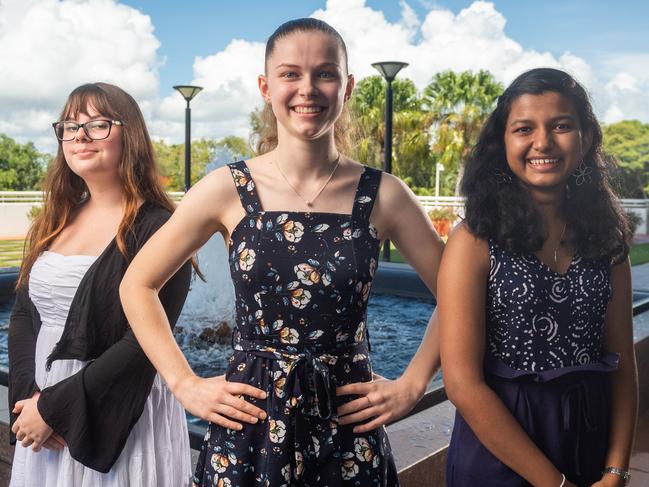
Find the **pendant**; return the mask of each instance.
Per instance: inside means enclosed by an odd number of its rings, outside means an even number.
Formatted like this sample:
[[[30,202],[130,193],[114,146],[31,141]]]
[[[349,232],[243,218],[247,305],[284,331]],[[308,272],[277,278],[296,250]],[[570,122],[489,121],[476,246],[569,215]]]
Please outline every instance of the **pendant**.
[[[305,202],[308,207],[312,207],[313,205],[313,203],[309,200],[305,200]]]

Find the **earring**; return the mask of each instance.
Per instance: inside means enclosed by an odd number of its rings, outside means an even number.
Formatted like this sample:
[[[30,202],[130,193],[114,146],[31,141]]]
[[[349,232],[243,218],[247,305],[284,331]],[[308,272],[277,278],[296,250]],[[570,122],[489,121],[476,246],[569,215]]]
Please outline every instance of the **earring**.
[[[586,165],[583,160],[582,160],[572,175],[575,179],[575,183],[578,187],[586,183],[591,183],[592,181],[591,172],[592,174],[592,168]]]
[[[493,171],[493,175],[498,185],[499,184],[508,184],[512,182],[512,178],[511,175],[504,171],[496,167]]]

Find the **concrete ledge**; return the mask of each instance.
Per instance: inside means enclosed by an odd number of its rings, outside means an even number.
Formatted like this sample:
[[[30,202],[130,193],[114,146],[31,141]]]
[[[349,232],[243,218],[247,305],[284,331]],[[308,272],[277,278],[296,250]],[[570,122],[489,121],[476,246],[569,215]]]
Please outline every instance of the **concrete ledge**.
[[[449,401],[445,401],[440,404],[436,405],[388,426],[387,429],[402,487],[443,487],[445,483],[445,473],[446,455],[454,420],[455,408]]]

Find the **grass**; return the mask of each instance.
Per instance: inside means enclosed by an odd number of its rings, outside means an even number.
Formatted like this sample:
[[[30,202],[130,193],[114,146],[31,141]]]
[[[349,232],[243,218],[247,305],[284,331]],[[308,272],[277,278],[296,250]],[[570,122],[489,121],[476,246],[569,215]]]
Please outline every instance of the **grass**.
[[[0,240],[0,267],[19,267],[22,260],[24,240]]]
[[[0,267],[19,267],[22,259],[23,240],[0,240]],[[632,246],[630,254],[631,265],[637,265],[649,262],[649,242]],[[391,262],[404,263],[405,261],[398,250],[391,244]]]
[[[631,265],[633,266],[643,264],[649,262],[649,243],[644,243],[631,246],[630,255]],[[391,262],[400,263],[404,263],[405,261],[399,251],[391,243],[391,250],[390,252]],[[382,256],[382,250],[381,252],[381,258]]]
[[[633,245],[630,251],[630,258],[632,266],[642,264],[649,262],[649,243],[642,243],[644,244]]]

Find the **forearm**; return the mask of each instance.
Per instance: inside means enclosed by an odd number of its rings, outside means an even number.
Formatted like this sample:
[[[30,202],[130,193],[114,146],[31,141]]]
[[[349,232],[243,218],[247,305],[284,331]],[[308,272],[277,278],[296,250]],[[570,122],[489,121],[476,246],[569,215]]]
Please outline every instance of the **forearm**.
[[[627,470],[631,453],[637,418],[638,387],[635,361],[632,357],[629,361],[622,361],[619,369],[613,374],[611,384],[611,417],[609,441],[609,447],[606,460],[606,466],[611,466]]]
[[[450,398],[480,441],[493,455],[536,487],[556,487],[561,484],[562,474],[557,469],[533,442],[515,418],[502,402],[495,392],[484,382],[474,384],[463,380],[461,385],[447,390]]]
[[[423,338],[418,349],[401,377],[409,383],[421,395],[424,393],[428,385],[440,367],[440,354],[439,325],[437,311],[435,311],[431,317],[428,324]]]
[[[185,377],[194,375],[187,361],[175,340],[167,317],[156,290],[124,280],[120,288],[120,296],[124,310],[130,325],[141,347],[153,365],[163,378],[171,390],[175,392],[180,381]]]

